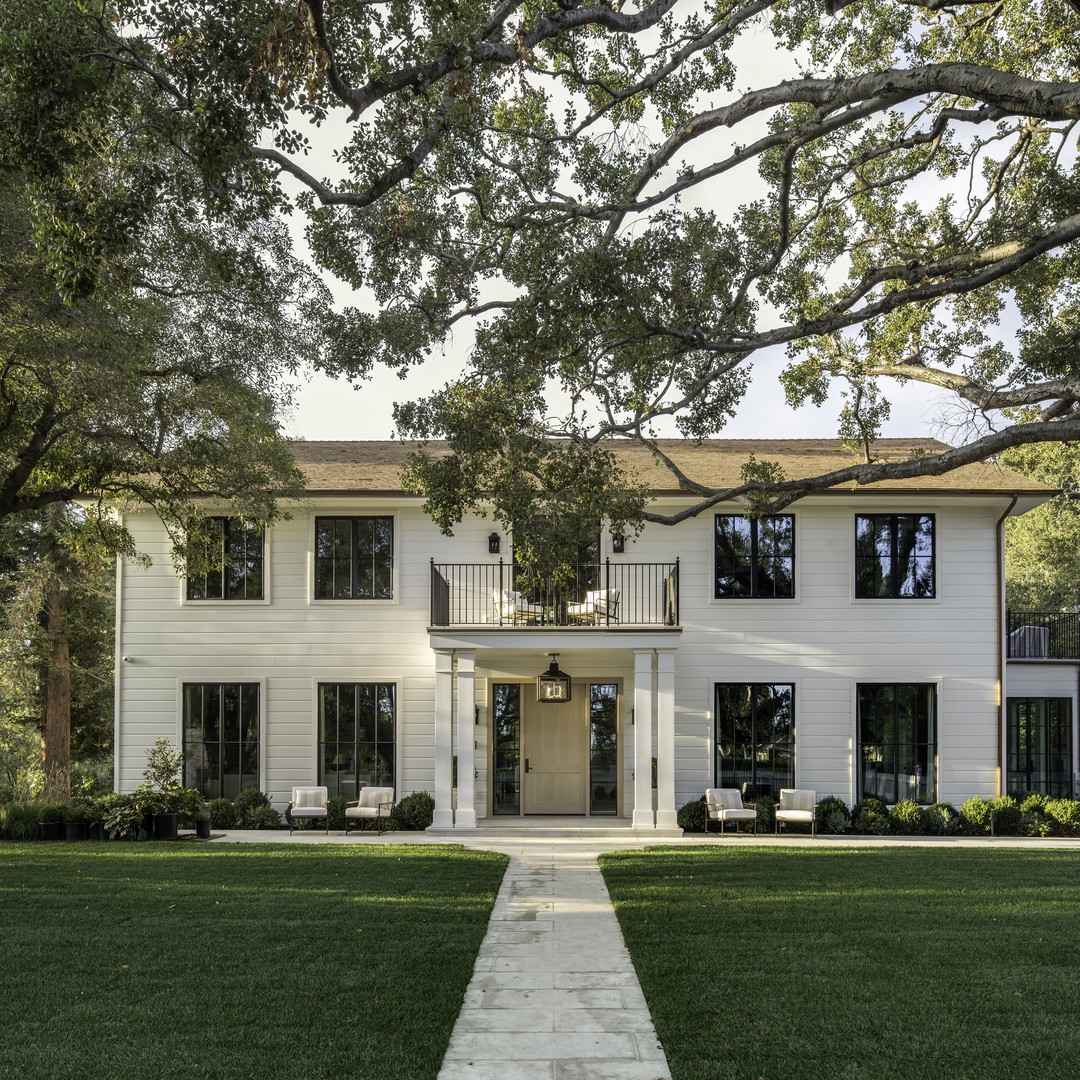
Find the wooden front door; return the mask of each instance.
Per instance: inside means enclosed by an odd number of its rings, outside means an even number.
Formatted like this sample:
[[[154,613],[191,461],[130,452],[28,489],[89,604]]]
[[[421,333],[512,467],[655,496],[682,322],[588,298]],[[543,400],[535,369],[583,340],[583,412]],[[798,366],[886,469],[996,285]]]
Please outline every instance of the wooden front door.
[[[524,814],[569,815],[584,815],[587,811],[588,779],[588,701],[587,686],[574,684],[571,702],[559,704],[537,702],[535,686],[524,687],[522,803]]]

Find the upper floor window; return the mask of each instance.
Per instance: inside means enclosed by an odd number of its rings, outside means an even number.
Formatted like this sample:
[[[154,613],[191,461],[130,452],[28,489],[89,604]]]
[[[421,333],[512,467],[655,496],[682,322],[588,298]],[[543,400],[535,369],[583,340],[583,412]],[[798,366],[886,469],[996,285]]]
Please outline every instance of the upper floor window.
[[[389,516],[365,516],[361,517],[316,517],[315,522],[315,599],[391,599],[393,570],[393,518]]]
[[[790,598],[795,594],[794,564],[794,517],[789,515],[772,515],[752,518],[741,515],[717,514],[715,518],[715,597]]]
[[[934,514],[872,514],[856,516],[856,573],[855,594],[856,598],[931,598],[935,596],[935,570],[934,566],[935,522]]]
[[[263,530],[247,526],[237,518],[213,517],[202,523],[207,537],[204,543],[204,563],[208,568],[205,573],[187,578],[187,600],[250,600],[263,598]]]

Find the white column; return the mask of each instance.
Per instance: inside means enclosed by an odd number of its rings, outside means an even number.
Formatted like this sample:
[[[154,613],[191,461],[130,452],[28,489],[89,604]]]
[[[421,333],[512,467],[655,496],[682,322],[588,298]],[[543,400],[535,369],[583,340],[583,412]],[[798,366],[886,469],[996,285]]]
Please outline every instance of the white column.
[[[652,804],[651,769],[653,717],[653,651],[635,651],[634,684],[634,805],[632,824],[634,829],[653,829],[655,825]]]
[[[453,652],[448,650],[435,650],[435,696],[434,711],[435,729],[434,733],[435,767],[434,797],[435,803],[432,828],[439,829],[453,828],[452,790],[453,678]]]
[[[476,829],[475,791],[475,651],[468,650],[457,652],[457,807],[454,823],[455,829]]]
[[[657,799],[656,828],[661,829],[674,829],[678,827],[675,803],[675,772],[674,768],[675,716],[675,656],[672,651],[658,650],[656,655],[657,669],[657,715],[656,719],[657,735]]]

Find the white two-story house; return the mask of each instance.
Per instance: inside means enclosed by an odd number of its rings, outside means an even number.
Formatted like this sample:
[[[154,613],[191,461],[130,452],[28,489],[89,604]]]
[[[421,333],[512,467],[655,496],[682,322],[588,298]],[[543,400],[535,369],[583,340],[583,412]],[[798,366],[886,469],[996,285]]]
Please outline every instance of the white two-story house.
[[[320,784],[351,800],[363,784],[392,784],[399,797],[422,789],[435,796],[435,829],[465,829],[535,816],[573,816],[641,830],[675,830],[677,808],[714,786],[738,786],[754,793],[798,786],[853,802],[863,795],[953,801],[1004,791],[1010,738],[1004,687],[1007,637],[1002,596],[1002,522],[1048,498],[1050,489],[992,464],[967,467],[945,476],[830,490],[803,499],[776,516],[753,518],[738,504],[722,505],[674,527],[650,525],[636,538],[615,537],[601,524],[570,581],[524,580],[512,565],[512,538],[489,518],[467,519],[451,538],[442,535],[398,482],[407,446],[393,442],[301,442],[294,447],[310,496],[265,534],[219,518],[224,570],[195,580],[176,574],[164,529],[152,511],[128,513],[124,520],[152,567],[121,563],[117,577],[116,777],[120,791],[136,787],[153,741],[163,735],[184,748],[189,782],[214,798],[256,785],[283,809],[294,785]],[[665,442],[688,473],[714,485],[735,485],[748,454],[780,463],[789,477],[816,475],[851,461],[834,441]],[[646,452],[625,451],[666,512],[692,503]],[[928,440],[880,441],[878,456],[938,445]],[[1076,769],[1073,704],[1067,717],[1069,782]]]

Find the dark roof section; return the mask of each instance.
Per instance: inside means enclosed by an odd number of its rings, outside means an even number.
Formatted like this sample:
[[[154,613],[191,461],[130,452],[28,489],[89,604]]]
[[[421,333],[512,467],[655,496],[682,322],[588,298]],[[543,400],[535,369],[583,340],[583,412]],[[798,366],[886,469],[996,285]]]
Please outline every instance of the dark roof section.
[[[788,479],[810,477],[854,464],[858,460],[836,440],[802,439],[706,440],[699,444],[679,439],[658,440],[658,444],[692,479],[717,489],[738,486],[741,482],[740,469],[752,453],[758,461],[778,461]],[[311,494],[401,494],[400,472],[408,454],[422,444],[399,441],[299,441],[292,444],[295,459],[305,475]],[[944,475],[885,481],[857,490],[882,492],[1051,495],[1054,489],[990,462],[964,466]],[[635,474],[657,494],[683,494],[672,475],[645,447],[627,442],[616,448]],[[879,439],[873,446],[875,461],[904,460],[915,450],[933,454],[949,448],[935,439]],[[433,441],[426,444],[426,450],[435,455],[448,453],[446,443]],[[829,490],[842,495],[854,489],[847,484]]]

